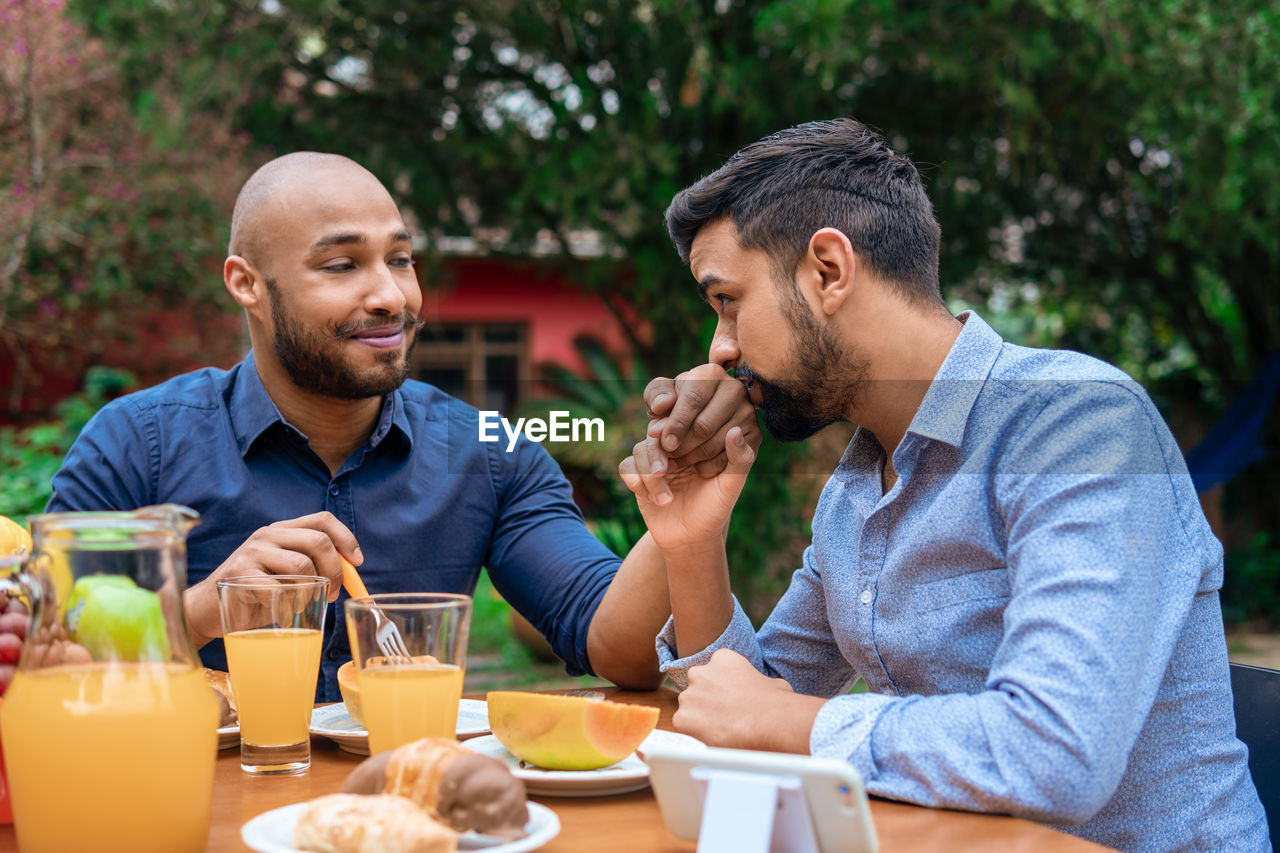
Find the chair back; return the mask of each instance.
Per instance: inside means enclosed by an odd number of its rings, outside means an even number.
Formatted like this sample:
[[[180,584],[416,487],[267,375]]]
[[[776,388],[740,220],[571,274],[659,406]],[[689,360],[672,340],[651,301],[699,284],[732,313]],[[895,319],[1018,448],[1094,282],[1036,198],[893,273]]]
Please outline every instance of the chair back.
[[[1248,763],[1251,774],[1268,818],[1273,849],[1280,849],[1280,671],[1236,663],[1231,663],[1230,668],[1237,736],[1249,748]]]

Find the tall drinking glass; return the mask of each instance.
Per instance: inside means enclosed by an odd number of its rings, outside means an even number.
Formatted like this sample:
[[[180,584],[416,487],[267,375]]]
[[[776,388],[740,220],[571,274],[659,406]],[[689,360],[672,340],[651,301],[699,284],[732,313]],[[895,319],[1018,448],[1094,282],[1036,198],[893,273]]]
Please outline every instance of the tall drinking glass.
[[[238,706],[242,769],[253,774],[298,773],[310,766],[310,721],[319,669],[329,582],[325,578],[307,575],[268,575],[218,581],[217,587],[230,680]]]
[[[466,650],[472,607],[472,597],[458,594],[400,593],[349,599],[346,603],[346,620],[371,753],[375,754],[426,737],[454,737],[463,685]],[[388,624],[399,632],[411,658],[397,658],[385,649]]]
[[[199,516],[187,507],[164,505],[127,512],[54,513],[31,517],[35,552],[27,565],[19,558],[0,558],[0,590],[26,604],[31,614],[17,671],[0,707],[0,722],[18,846],[25,853],[76,851],[203,851],[208,840],[219,709],[189,638],[181,594],[186,582],[186,535]]]

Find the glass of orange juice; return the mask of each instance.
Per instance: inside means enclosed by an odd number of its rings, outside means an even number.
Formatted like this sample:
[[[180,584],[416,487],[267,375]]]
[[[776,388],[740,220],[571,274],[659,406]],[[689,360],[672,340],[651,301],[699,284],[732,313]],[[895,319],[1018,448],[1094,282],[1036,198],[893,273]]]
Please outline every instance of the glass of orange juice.
[[[186,583],[186,535],[199,516],[189,508],[166,505],[125,512],[57,513],[31,517],[35,549],[28,565],[0,557],[0,589],[30,611],[20,661],[0,710],[7,779],[11,787],[17,845],[25,853],[74,851],[203,851],[207,846],[217,739],[218,709],[189,638],[180,594]]]
[[[276,774],[301,772],[310,766],[310,723],[320,662],[329,580],[311,575],[264,575],[218,581],[217,586],[229,675],[238,706],[242,769],[253,774]]]
[[[346,619],[365,723],[369,733],[370,752],[375,754],[426,737],[454,737],[463,685],[466,652],[473,598],[462,594],[396,593],[349,599],[346,603]],[[409,660],[390,657],[378,643],[379,626],[389,622],[397,628],[410,654]]]

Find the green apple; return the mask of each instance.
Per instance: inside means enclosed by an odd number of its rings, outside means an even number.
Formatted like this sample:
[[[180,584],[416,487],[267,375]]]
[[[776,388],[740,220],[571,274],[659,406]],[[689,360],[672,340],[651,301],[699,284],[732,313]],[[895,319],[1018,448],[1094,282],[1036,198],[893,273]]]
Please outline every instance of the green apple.
[[[105,587],[136,589],[136,584],[128,575],[96,574],[81,577],[74,582],[63,608],[65,613],[64,622],[69,635],[74,639],[82,610],[95,590]]]
[[[80,610],[75,630],[71,634],[71,639],[87,648],[95,660],[111,659],[133,661],[167,660],[170,652],[165,620],[159,597],[156,593],[130,585],[100,584],[90,591]]]

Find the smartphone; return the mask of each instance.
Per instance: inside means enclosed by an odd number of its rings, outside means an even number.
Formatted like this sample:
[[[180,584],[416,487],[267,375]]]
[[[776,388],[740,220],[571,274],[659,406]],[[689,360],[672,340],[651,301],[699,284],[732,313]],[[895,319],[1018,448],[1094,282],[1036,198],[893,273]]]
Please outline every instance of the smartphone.
[[[759,774],[785,780],[786,793],[779,796],[780,805],[788,798],[801,798],[807,808],[818,853],[875,853],[878,846],[860,774],[848,763],[835,759],[748,750],[714,748],[692,751],[678,747],[654,745],[643,750],[643,758],[650,767],[650,782],[667,826],[678,838],[698,840],[702,824],[708,771],[726,771],[730,774]],[[805,849],[801,846],[775,843],[774,848]]]

